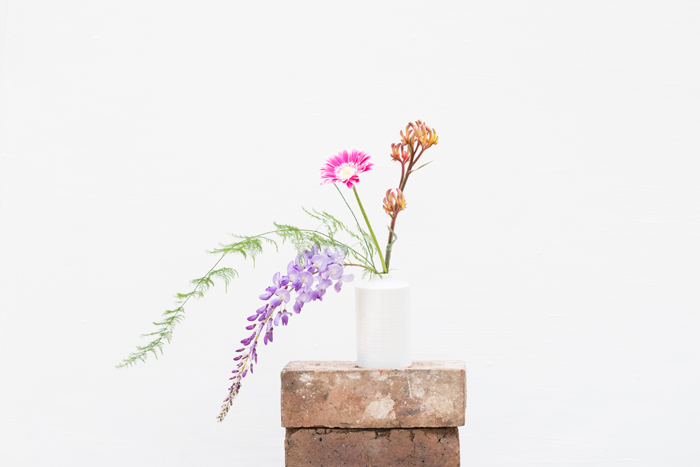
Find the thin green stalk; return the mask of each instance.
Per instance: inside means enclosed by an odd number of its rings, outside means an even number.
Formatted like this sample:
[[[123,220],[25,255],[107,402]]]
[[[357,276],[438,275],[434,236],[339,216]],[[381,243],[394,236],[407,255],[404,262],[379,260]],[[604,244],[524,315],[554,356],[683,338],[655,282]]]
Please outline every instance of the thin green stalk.
[[[358,228],[359,233],[362,237],[364,241],[366,250],[371,253],[371,245],[368,241],[355,214],[353,210],[347,201],[342,192],[339,188],[337,184],[333,184],[351,213],[355,221]],[[373,262],[372,266],[376,268]]]
[[[359,229],[361,230],[361,227],[354,212],[339,188],[338,188],[337,184],[333,184],[333,185],[336,189],[350,211]]]
[[[353,186],[353,191],[363,216],[373,240],[379,256],[383,269],[384,274],[388,273],[387,267],[383,256],[377,240],[370,223],[362,204],[355,186]]]
[[[376,270],[376,269],[368,267],[368,266],[360,264],[344,262],[344,266],[351,266],[360,267],[366,269],[366,270],[376,274],[378,274]]]

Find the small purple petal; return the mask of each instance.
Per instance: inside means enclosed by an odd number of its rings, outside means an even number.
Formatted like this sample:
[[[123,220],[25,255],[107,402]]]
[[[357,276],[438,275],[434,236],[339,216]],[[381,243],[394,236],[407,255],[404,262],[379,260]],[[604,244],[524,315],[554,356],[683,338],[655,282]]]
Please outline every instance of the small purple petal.
[[[305,272],[301,272],[299,277],[302,284],[305,289],[307,289],[312,286],[312,285],[314,281],[314,275],[307,271],[303,271]]]
[[[323,254],[315,254],[311,259],[313,266],[317,268],[320,271],[324,271],[326,268],[329,261],[329,257],[327,255]]]
[[[342,275],[344,267],[338,264],[333,264],[328,267],[328,269],[330,274],[330,278],[333,280],[339,280]]]
[[[333,251],[328,251],[327,253],[333,262],[338,264],[342,264],[344,260],[344,254]]]
[[[249,338],[245,339],[242,340],[241,343],[246,346],[250,344],[250,342],[255,338],[256,334],[255,331]]]
[[[347,282],[351,282],[355,279],[353,274],[348,274],[343,276],[342,276],[335,285],[334,287],[337,293],[338,291],[339,293],[342,287],[342,283]]]
[[[285,303],[289,302],[290,298],[289,290],[285,288],[279,288],[275,293],[279,299]],[[276,299],[273,299],[273,303],[274,301]]]
[[[332,281],[329,279],[324,279],[319,282],[316,288],[317,291],[324,291],[329,287],[332,285]]]

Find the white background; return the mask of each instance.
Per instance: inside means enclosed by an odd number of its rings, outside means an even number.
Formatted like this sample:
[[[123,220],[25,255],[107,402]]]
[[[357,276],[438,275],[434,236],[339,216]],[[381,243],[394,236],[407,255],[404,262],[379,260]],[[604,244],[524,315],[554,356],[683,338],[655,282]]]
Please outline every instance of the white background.
[[[460,359],[468,368],[467,424],[460,429],[463,466],[698,466],[700,460],[700,4],[689,1],[520,1],[420,2],[64,1],[4,0],[0,8],[0,466],[283,466],[283,430],[280,426],[279,372],[289,360],[354,360],[353,287],[310,306],[261,351],[261,361],[222,425],[215,421],[246,320],[275,271],[284,267],[294,253],[289,246],[267,253],[255,265],[236,259],[242,278],[192,304],[162,357],[128,369],[114,369],[173,302],[173,293],[188,291],[188,281],[206,272],[216,259],[205,251],[230,240],[229,233],[252,234],[268,230],[274,221],[314,227],[300,207],[327,209],[344,217],[345,209],[332,186],[319,186],[318,170],[325,158],[346,148],[366,151],[377,165],[357,185],[382,240],[387,219],[379,207],[385,190],[396,185],[398,166],[387,157],[404,124],[420,118],[436,129],[441,140],[426,156],[435,161],[412,178],[406,191],[408,208],[399,219],[394,262],[398,276],[413,284],[414,359]]]

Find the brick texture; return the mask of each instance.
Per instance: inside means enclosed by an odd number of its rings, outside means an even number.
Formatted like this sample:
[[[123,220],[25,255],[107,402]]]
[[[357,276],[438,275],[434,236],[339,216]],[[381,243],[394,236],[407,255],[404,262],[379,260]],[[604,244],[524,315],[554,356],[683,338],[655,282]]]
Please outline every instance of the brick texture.
[[[285,467],[310,467],[360,466],[365,467],[395,466],[410,467],[414,466],[431,467],[435,466],[451,467],[460,465],[458,428],[376,429],[372,430],[364,429],[288,428],[286,432],[285,445]]]
[[[420,428],[453,427],[464,425],[466,402],[466,371],[464,361],[432,361],[414,362],[411,367],[404,369],[378,370],[358,368],[354,362],[310,361],[288,363],[281,373],[281,411],[283,427],[294,428],[324,427],[331,428]]]

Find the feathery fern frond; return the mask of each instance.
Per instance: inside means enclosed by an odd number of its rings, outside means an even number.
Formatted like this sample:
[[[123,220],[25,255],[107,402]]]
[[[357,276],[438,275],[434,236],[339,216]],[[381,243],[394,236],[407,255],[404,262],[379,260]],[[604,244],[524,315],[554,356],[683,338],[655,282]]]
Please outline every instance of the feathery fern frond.
[[[307,214],[320,221],[325,227],[325,232],[316,230],[302,229],[290,225],[274,223],[275,230],[252,236],[232,235],[239,241],[229,244],[221,244],[208,253],[221,255],[212,268],[203,276],[191,281],[194,286],[193,290],[186,293],[179,293],[175,296],[178,307],[172,310],[166,310],[162,315],[162,321],[152,323],[159,328],[155,331],[141,336],[154,338],[148,345],[140,346],[116,367],[120,368],[132,365],[139,361],[145,361],[150,352],[157,358],[158,352],[163,353],[163,345],[171,341],[174,328],[184,317],[184,307],[191,298],[199,299],[215,284],[215,280],[222,280],[227,288],[233,278],[239,277],[235,269],[227,267],[216,268],[227,255],[236,254],[240,255],[245,259],[251,259],[255,265],[255,258],[263,253],[265,245],[271,245],[278,249],[278,243],[269,236],[274,234],[284,243],[290,242],[299,253],[318,247],[334,247],[352,255],[360,264],[354,264],[371,272],[377,272],[372,259],[373,251],[366,241],[366,233],[360,229],[360,235],[354,232],[333,216],[325,212],[311,211],[304,210]],[[359,241],[363,254],[334,237],[341,231]]]
[[[258,255],[263,253],[263,243],[274,245],[276,250],[278,249],[278,244],[273,240],[266,236],[275,232],[273,231],[262,234],[253,236],[249,236],[231,235],[235,238],[240,239],[240,240],[231,244],[221,245],[217,248],[209,252],[213,254],[220,253],[230,254],[233,253],[242,255],[246,259],[250,256],[255,265],[255,259]]]
[[[373,258],[375,250],[371,238],[367,232],[363,230],[359,224],[357,226],[359,233],[357,233],[348,227],[341,221],[327,212],[314,210],[310,211],[304,208],[302,208],[309,216],[323,223],[329,236],[334,237],[339,231],[348,235],[352,238],[356,240],[361,249],[363,254],[360,254],[354,250],[348,250],[356,260],[366,264],[370,264],[376,269]]]
[[[215,284],[214,279],[222,280],[227,288],[231,280],[238,276],[238,272],[234,269],[227,267],[216,269],[220,262],[229,254],[239,254],[246,258],[250,257],[254,261],[255,257],[263,252],[263,243],[278,245],[273,241],[265,236],[273,232],[269,232],[258,236],[247,237],[237,236],[241,240],[229,245],[222,245],[210,253],[221,253],[220,257],[211,269],[204,276],[190,281],[195,287],[189,292],[176,294],[176,302],[179,306],[172,310],[167,310],[162,314],[163,319],[159,322],[152,323],[159,328],[156,331],[142,335],[142,337],[155,337],[149,344],[142,346],[137,346],[137,350],[117,365],[117,368],[133,365],[138,361],[145,361],[150,352],[157,358],[159,350],[162,355],[164,343],[171,341],[174,328],[184,317],[184,305],[193,297],[197,299],[202,298],[205,292]]]

